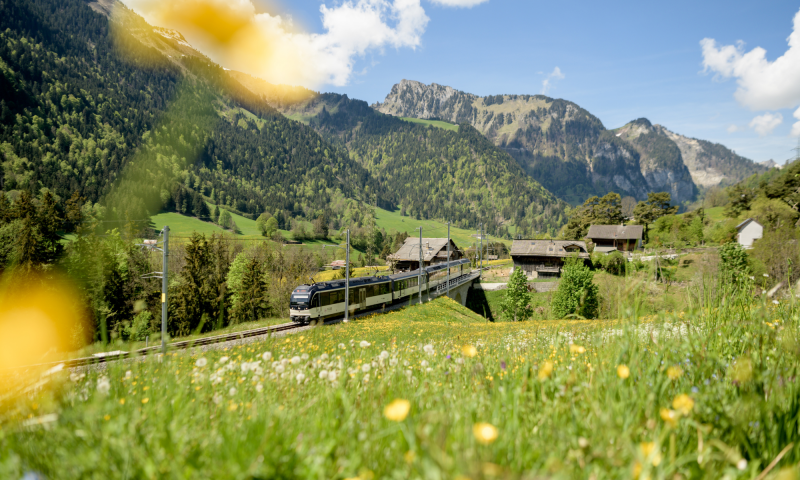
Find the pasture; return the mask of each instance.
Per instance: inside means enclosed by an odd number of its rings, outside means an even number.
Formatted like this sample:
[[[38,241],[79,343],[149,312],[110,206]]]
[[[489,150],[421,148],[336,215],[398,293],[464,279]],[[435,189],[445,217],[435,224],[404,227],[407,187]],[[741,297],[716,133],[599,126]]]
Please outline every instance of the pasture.
[[[180,352],[139,362],[117,363],[100,372],[61,372],[38,379],[38,386],[15,397],[4,396],[0,407],[0,478],[19,478],[32,471],[49,478],[312,478],[324,479],[435,478],[757,478],[769,468],[766,477],[794,478],[794,466],[800,459],[800,407],[798,319],[794,302],[768,303],[721,295],[694,310],[641,317],[629,308],[616,320],[491,323],[447,298],[387,314],[223,351]]]

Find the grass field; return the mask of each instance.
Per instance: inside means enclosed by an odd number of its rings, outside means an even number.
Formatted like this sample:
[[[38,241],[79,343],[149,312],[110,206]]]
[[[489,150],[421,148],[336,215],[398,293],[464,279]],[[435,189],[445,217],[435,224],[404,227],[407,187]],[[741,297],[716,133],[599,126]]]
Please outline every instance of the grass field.
[[[409,117],[399,117],[403,120],[408,122],[426,125],[453,131],[458,131],[459,126],[448,122],[436,120],[431,120],[421,119]]]
[[[375,207],[377,225],[389,232],[392,230],[399,232],[405,232],[412,236],[418,236],[417,228],[423,226],[423,237],[447,238],[447,224],[436,220],[417,220],[412,217],[402,216],[399,211],[394,212]],[[470,246],[478,239],[471,236],[477,234],[477,229],[473,230],[467,230],[454,227],[451,226],[451,237],[460,248],[465,248]],[[491,241],[500,241],[510,246],[511,241],[500,239],[487,235],[487,238]]]
[[[792,304],[765,305],[730,297],[692,312],[608,321],[544,321],[492,324],[447,298],[395,312],[224,351],[181,352],[140,362],[112,364],[102,372],[48,374],[37,381],[37,389],[27,390],[4,376],[0,408],[0,478],[40,475],[45,478],[301,478],[305,479],[498,478],[796,478],[795,465],[800,459],[800,403],[798,319]],[[760,476],[774,462],[769,475]]]

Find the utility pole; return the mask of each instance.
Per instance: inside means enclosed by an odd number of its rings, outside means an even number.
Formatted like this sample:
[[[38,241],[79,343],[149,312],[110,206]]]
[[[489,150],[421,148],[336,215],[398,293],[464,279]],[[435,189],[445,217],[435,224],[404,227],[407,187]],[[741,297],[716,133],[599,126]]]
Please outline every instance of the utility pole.
[[[481,277],[482,275],[482,264],[483,242],[483,225],[481,222],[479,225],[479,243],[480,247],[479,256],[479,270]]]
[[[346,324],[349,320],[349,275],[350,253],[350,231],[351,230],[347,229],[346,234],[346,265],[345,278],[346,282],[345,295],[345,308],[344,321]]]
[[[161,335],[162,353],[166,353],[167,322],[168,308],[168,246],[169,228],[166,224],[163,229],[163,255],[162,278],[162,330]]]
[[[422,270],[423,262],[422,239],[422,227],[418,227],[419,233],[419,258],[418,281],[418,288],[419,304],[422,305]]]
[[[446,295],[449,296],[450,286],[450,222],[447,222],[448,229],[447,250],[447,286]]]

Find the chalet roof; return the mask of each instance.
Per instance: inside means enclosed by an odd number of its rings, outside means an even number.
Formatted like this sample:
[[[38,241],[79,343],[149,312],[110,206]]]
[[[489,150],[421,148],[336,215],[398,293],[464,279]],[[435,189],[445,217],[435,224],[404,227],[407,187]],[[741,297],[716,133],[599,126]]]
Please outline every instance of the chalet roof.
[[[594,239],[615,239],[619,240],[632,239],[638,240],[642,238],[643,230],[643,226],[639,225],[591,225],[585,238]]]
[[[447,238],[422,238],[423,258],[423,262],[430,262],[434,257],[447,258]],[[388,257],[396,261],[419,261],[419,237],[408,237],[398,251]],[[458,248],[451,238],[451,256]]]
[[[737,231],[739,231],[752,222],[757,224],[757,225],[761,226],[761,224],[752,218],[748,218],[735,227]]]
[[[581,250],[578,255],[581,258],[588,258],[588,254],[586,245],[584,241],[561,240],[513,240],[511,251],[511,256],[540,256],[567,257],[571,253],[564,249],[571,246],[577,247]]]

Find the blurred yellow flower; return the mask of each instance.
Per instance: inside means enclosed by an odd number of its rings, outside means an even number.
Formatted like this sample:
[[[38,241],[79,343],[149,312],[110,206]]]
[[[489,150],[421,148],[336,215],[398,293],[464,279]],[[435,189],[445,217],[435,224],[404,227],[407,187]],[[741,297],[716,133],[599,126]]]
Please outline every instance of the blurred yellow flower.
[[[404,460],[411,465],[416,457],[416,455],[414,451],[408,450],[404,455]]]
[[[651,442],[642,442],[639,447],[641,454],[646,459],[650,459],[653,466],[658,466],[661,462],[661,457],[660,453],[656,449],[655,443]]]
[[[111,418],[110,415],[107,414],[104,416],[104,420],[108,421]]]
[[[473,427],[473,433],[478,442],[488,445],[495,441],[498,436],[498,430],[492,425],[488,423],[482,422],[478,422]]]
[[[670,380],[676,380],[682,376],[683,372],[682,368],[679,366],[670,366],[667,370],[667,375]]]
[[[571,344],[570,347],[570,352],[574,354],[582,354],[586,351],[584,347],[579,345]]]
[[[122,405],[126,404],[125,403],[125,399],[123,398],[121,399],[120,399],[119,403]]]
[[[673,427],[677,425],[677,422],[679,417],[678,412],[663,407],[660,411],[660,415],[663,421],[669,425]]]
[[[626,379],[629,377],[630,373],[629,367],[625,365],[619,365],[617,368],[617,375],[622,379]]]
[[[461,350],[463,355],[469,357],[473,357],[477,355],[477,350],[474,346],[470,345],[464,345]]]
[[[410,410],[410,401],[403,399],[395,399],[384,408],[384,416],[391,421],[399,422],[404,420],[407,416]]]
[[[683,415],[689,415],[693,408],[694,404],[694,400],[686,394],[680,394],[676,396],[672,403],[673,408],[678,411]]]
[[[143,399],[142,399],[141,403],[144,404],[148,403],[149,402],[149,398],[145,398]]]
[[[550,377],[553,371],[554,366],[552,362],[546,360],[541,366],[538,373],[538,377],[540,380],[544,380]]]

